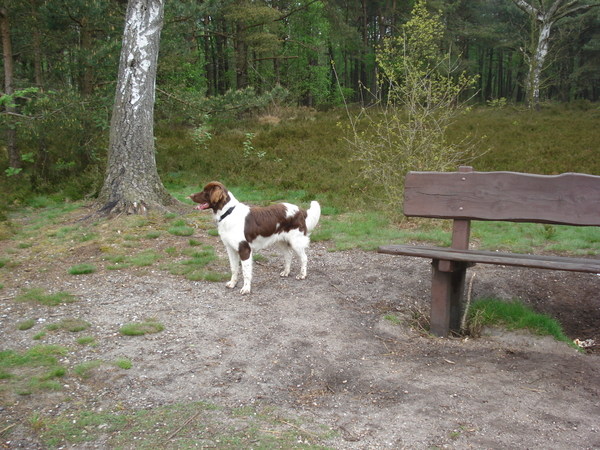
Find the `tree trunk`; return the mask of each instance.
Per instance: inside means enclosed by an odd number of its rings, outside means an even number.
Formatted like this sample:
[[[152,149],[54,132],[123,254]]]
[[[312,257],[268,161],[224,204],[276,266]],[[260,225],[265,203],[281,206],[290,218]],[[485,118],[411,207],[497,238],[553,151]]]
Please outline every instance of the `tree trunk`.
[[[534,109],[536,111],[540,111],[540,96],[541,76],[545,61],[549,51],[550,33],[554,22],[545,22],[540,25],[540,31],[537,46],[530,65],[530,71],[528,77],[528,97],[530,101],[529,107]]]
[[[7,9],[3,6],[0,10],[0,28],[1,32],[4,57],[4,73],[5,95],[12,95],[14,92],[13,75],[14,73],[11,34]],[[13,124],[9,123],[7,130],[6,141],[8,156],[9,167],[16,169],[21,169],[21,156],[17,146],[16,129]],[[15,107],[7,103],[6,110],[9,114],[16,111]]]
[[[236,53],[236,89],[245,89],[248,85],[248,61],[246,40],[244,23],[242,21],[238,21],[237,25],[236,40],[234,45]]]
[[[92,95],[94,87],[94,70],[87,61],[81,60],[79,63],[83,72],[81,76],[82,78],[80,89],[81,92],[84,97],[88,97]],[[92,32],[89,26],[89,21],[86,19],[82,21],[83,25],[80,31],[81,39],[81,46],[84,56],[91,52],[92,42]]]
[[[562,18],[598,6],[591,4],[579,4],[577,0],[553,0],[549,2],[529,3],[525,0],[512,0],[521,10],[530,15],[533,28],[538,27],[537,42],[532,42],[534,48],[529,57],[529,71],[526,84],[528,107],[537,111],[540,109],[540,97],[541,75],[544,68],[545,62],[550,50],[550,39],[552,28],[557,21]]]
[[[39,39],[39,32],[37,28],[35,28],[32,33],[34,60],[35,83],[38,88],[40,92],[43,92],[42,71],[42,66],[41,51]]]
[[[203,31],[205,35],[203,39],[205,60],[205,68],[207,83],[207,88],[206,95],[209,97],[213,96],[216,90],[215,88],[216,84],[215,79],[215,67],[213,59],[213,52],[211,48],[211,38],[208,32],[210,25],[210,20],[209,15],[204,15],[203,19],[204,31]]]
[[[176,202],[165,189],[157,173],[153,129],[153,112],[155,97],[155,84],[160,35],[164,16],[164,0],[129,0],[126,17],[115,99],[110,131],[108,160],[105,180],[97,202],[101,212],[108,213],[145,213],[148,208],[165,209],[165,206]]]

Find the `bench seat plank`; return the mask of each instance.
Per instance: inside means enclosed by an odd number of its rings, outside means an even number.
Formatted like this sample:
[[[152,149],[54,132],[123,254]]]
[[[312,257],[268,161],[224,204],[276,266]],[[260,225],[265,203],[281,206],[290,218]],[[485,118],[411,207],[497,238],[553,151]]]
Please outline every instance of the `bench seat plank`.
[[[408,245],[387,245],[378,247],[378,253],[429,258],[433,260],[442,260],[488,264],[516,266],[590,273],[600,273],[600,260],[595,259],[575,258],[555,256],[517,254],[475,250],[460,250],[444,247],[432,247]]]

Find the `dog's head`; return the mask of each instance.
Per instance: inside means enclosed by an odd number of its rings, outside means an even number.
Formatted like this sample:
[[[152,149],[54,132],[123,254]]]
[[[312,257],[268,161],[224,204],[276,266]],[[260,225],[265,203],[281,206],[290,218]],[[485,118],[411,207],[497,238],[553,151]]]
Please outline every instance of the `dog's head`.
[[[190,197],[194,202],[199,204],[194,208],[198,210],[203,210],[211,208],[215,213],[223,208],[223,207],[230,199],[229,192],[222,183],[214,181],[207,184],[201,192],[191,194]]]

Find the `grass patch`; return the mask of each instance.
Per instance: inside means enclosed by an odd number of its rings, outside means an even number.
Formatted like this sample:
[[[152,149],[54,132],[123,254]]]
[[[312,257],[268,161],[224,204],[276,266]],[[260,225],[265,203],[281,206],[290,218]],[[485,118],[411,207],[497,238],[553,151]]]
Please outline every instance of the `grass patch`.
[[[171,263],[161,267],[174,275],[184,275],[188,279],[192,281],[198,281],[202,280],[209,281],[222,281],[228,278],[229,274],[221,274],[207,269],[207,266],[212,262],[218,259],[214,252],[214,248],[209,245],[202,245],[201,249],[196,246],[191,247],[182,251],[182,254],[190,258],[183,261]]]
[[[33,319],[28,319],[26,320],[21,322],[17,324],[17,329],[23,331],[31,329],[34,325],[35,324],[35,320]]]
[[[434,245],[447,246],[451,243],[451,230],[446,230],[441,221],[416,221],[399,225],[392,223],[389,217],[380,212],[373,211],[368,213],[352,212],[336,216],[322,217],[319,226],[311,235],[311,241],[315,242],[331,240],[336,244],[333,250],[340,251],[358,248],[367,251],[376,250],[378,246],[382,245],[406,243],[410,241],[417,241],[426,242]]]
[[[77,343],[81,345],[93,345],[95,342],[95,338],[92,336],[82,336],[77,339]]]
[[[73,266],[69,268],[67,272],[72,275],[90,274],[96,271],[96,267],[94,265],[87,263],[81,263],[83,264],[78,264]]]
[[[79,318],[65,318],[56,324],[55,330],[58,329],[62,329],[74,333],[86,330],[90,327],[89,323]],[[49,325],[47,328],[48,330],[53,325]]]
[[[600,227],[581,227],[556,225],[525,223],[493,222],[475,221],[472,224],[472,236],[480,241],[480,248],[486,250],[501,250],[519,253],[532,253],[543,251],[565,253],[582,256],[600,254]]]
[[[149,250],[137,254],[133,256],[126,258],[126,261],[136,266],[150,266],[161,258],[160,254],[154,250]]]
[[[103,364],[101,360],[92,360],[94,361],[89,361],[79,364],[75,367],[74,372],[79,376],[83,378],[88,378],[91,376],[91,372],[95,369]]]
[[[19,395],[30,395],[40,390],[60,390],[61,384],[55,379],[65,375],[68,371],[58,363],[58,357],[67,353],[67,349],[54,345],[43,345],[34,347],[22,353],[11,350],[0,351],[0,392],[11,393]]]
[[[401,323],[401,321],[396,315],[392,314],[387,314],[384,316],[384,320],[388,321],[394,325],[400,325]]]
[[[134,448],[138,450],[151,450],[163,448],[169,443],[180,449],[200,448],[273,450],[278,449],[301,450],[328,450],[320,442],[336,435],[331,428],[293,418],[286,417],[272,408],[248,407],[234,410],[203,402],[185,404],[179,404],[143,410],[96,411],[82,410],[74,413],[70,411],[57,416],[37,417],[40,438],[50,447],[56,447],[73,445],[96,441],[102,435],[110,435],[110,448]]]
[[[184,226],[176,227],[178,226],[173,226],[168,229],[168,233],[178,236],[189,236],[193,234],[194,233],[194,229],[190,227]]]
[[[118,358],[114,363],[114,365],[122,369],[127,370],[131,368],[132,366],[132,361],[127,358]]]
[[[24,291],[25,292],[17,297],[16,301],[31,301],[39,303],[46,306],[55,306],[64,303],[68,303],[76,301],[76,299],[72,294],[63,291],[52,294],[44,294],[45,290],[42,288],[35,288]]]
[[[126,257],[122,255],[117,255],[119,256],[109,256],[105,259],[107,259],[113,263],[108,265],[106,267],[107,270],[118,270],[126,268],[131,267],[132,264],[126,261]]]
[[[120,332],[125,335],[130,336],[139,336],[147,334],[161,332],[165,327],[154,319],[149,319],[143,322],[134,322],[124,325],[120,328]]]
[[[166,247],[164,250],[164,252],[171,256],[176,256],[178,252],[177,253],[177,248],[173,246],[169,247]]]
[[[504,301],[492,298],[476,300],[469,309],[468,316],[468,328],[472,334],[478,334],[483,326],[495,326],[500,325],[505,326],[508,330],[525,329],[537,335],[546,335],[553,336],[556,340],[567,343],[577,349],[577,347],[564,333],[558,321],[548,315],[537,313],[520,301],[516,300],[510,301]]]

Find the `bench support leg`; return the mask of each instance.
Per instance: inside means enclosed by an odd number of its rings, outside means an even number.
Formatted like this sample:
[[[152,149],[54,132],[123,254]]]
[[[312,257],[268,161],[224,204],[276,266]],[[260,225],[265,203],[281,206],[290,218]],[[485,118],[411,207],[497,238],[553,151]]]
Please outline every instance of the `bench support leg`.
[[[444,337],[451,331],[456,332],[460,332],[461,310],[461,306],[464,290],[467,264],[459,266],[455,263],[452,271],[440,271],[440,260],[433,260],[432,265],[431,317],[430,330],[435,336]],[[441,265],[445,265],[444,260]]]

